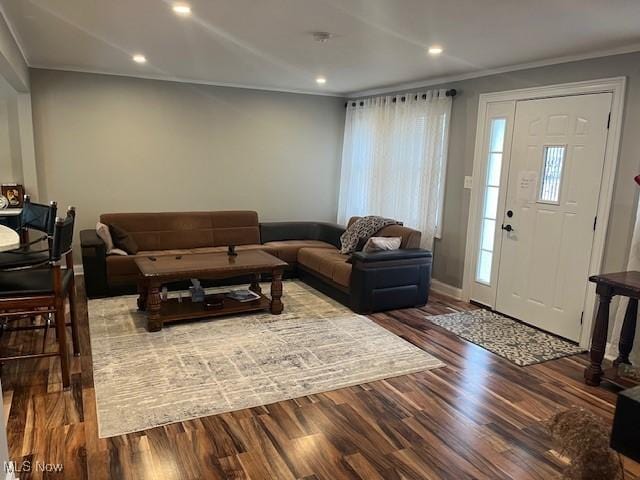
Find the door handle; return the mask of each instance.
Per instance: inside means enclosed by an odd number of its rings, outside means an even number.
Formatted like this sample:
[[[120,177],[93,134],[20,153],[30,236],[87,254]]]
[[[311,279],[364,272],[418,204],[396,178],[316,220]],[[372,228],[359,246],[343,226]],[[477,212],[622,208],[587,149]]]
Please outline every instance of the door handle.
[[[506,230],[508,232],[512,232],[514,230],[512,226],[513,225],[507,224],[502,224],[501,228],[504,230]]]

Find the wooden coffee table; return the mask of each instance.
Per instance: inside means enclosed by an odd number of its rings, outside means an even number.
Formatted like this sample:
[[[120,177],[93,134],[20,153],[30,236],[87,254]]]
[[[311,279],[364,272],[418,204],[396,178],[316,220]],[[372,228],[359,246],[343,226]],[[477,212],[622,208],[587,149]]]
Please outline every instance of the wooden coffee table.
[[[160,331],[165,323],[182,320],[212,317],[253,311],[268,310],[273,314],[278,315],[283,311],[282,297],[282,277],[284,269],[288,264],[262,250],[238,251],[236,256],[229,256],[226,252],[205,254],[172,255],[136,258],[135,262],[140,270],[138,285],[138,308],[142,311],[146,310],[148,319],[147,328],[150,332]],[[219,294],[207,296],[204,302],[192,302],[190,297],[180,299],[174,298],[162,301],[160,293],[162,285],[178,281],[192,279],[222,279],[252,275],[250,289],[261,297],[251,302],[240,302]],[[272,274],[271,289],[271,300],[262,294],[259,283],[262,272]]]

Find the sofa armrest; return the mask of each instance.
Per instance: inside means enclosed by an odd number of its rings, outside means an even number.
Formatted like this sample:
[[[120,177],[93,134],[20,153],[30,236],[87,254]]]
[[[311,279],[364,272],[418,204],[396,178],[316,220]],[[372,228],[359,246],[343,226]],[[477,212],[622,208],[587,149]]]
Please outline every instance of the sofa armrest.
[[[350,258],[352,269],[350,288],[352,309],[359,313],[369,313],[394,309],[422,306],[427,303],[431,280],[432,254],[429,250],[417,249],[402,249],[391,251],[381,251],[368,253],[362,252],[355,252]]]
[[[395,250],[370,252],[363,252],[361,251],[353,253],[350,260],[351,263],[355,263],[359,262],[364,263],[378,262],[417,259],[432,259],[432,251],[421,249],[400,249]]]
[[[95,230],[81,230],[80,237],[86,294],[90,298],[104,296],[108,294],[108,287],[106,265],[106,244],[98,236]]]
[[[82,248],[106,248],[104,241],[97,235],[96,231],[92,229],[82,230],[80,233],[80,240]]]

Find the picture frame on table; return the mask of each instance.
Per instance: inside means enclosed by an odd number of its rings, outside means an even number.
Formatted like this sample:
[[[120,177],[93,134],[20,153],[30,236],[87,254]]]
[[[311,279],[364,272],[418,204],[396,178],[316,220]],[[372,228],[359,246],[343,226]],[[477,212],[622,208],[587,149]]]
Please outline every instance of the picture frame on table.
[[[7,199],[8,203],[8,208],[22,208],[24,200],[24,189],[23,185],[15,183],[9,183],[0,185],[0,194]]]

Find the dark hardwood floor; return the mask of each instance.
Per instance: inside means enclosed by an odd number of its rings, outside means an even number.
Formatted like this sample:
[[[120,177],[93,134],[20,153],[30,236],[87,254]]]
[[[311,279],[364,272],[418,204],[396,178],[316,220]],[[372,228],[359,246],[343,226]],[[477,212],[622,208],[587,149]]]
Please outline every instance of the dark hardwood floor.
[[[581,379],[586,356],[566,358],[524,368],[520,368],[431,324],[424,316],[474,308],[470,305],[434,294],[427,307],[371,315],[376,322],[446,362],[447,367],[246,410],[193,420],[108,439],[98,439],[90,346],[85,305],[80,310],[82,357],[72,359],[72,389],[62,392],[57,359],[32,360],[5,364],[1,374],[11,459],[18,462],[27,461],[34,465],[63,464],[63,473],[22,472],[20,480],[45,478],[88,479],[306,479],[544,479],[557,478],[564,464],[562,458],[554,452],[543,422],[555,412],[576,404],[587,408],[611,422],[616,391],[586,386]],[[4,334],[2,350],[38,349],[41,344],[41,331]],[[640,465],[625,459],[627,478],[640,476]]]

